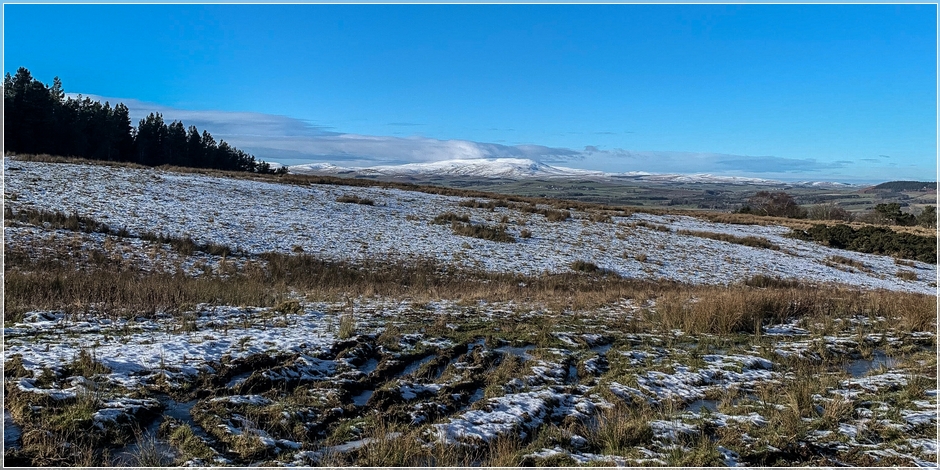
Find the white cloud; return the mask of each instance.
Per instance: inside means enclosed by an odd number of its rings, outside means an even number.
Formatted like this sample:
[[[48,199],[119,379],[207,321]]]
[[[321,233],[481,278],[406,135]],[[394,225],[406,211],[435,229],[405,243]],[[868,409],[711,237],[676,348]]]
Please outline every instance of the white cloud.
[[[201,130],[207,130],[218,140],[224,140],[260,159],[292,165],[296,164],[324,162],[345,166],[367,166],[421,163],[459,159],[525,158],[545,163],[585,169],[618,172],[640,171],[654,173],[707,173],[731,176],[749,176],[792,180],[797,179],[838,178],[842,181],[886,178],[888,174],[864,175],[848,161],[822,162],[812,159],[800,159],[771,156],[747,156],[705,152],[637,151],[618,149],[604,149],[588,145],[581,150],[533,145],[507,145],[460,140],[441,140],[424,137],[373,136],[339,132],[332,128],[285,116],[246,112],[206,111],[185,110],[131,99],[117,99],[85,94],[93,100],[121,102],[128,106],[134,124],[151,112],[160,112],[168,123],[177,119],[187,126],[194,125]]]

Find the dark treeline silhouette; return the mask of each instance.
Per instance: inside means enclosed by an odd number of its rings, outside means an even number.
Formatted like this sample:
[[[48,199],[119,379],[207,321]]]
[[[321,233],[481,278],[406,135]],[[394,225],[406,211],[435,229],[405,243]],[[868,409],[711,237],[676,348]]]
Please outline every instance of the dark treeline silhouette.
[[[178,120],[166,125],[161,114],[153,113],[139,121],[137,128],[132,127],[128,109],[122,102],[112,108],[107,101],[103,105],[86,97],[66,98],[59,77],[55,78],[51,87],[33,78],[26,68],[20,67],[14,76],[7,73],[4,80],[4,135],[6,151],[27,154],[47,154],[101,160],[132,162],[150,166],[171,165],[237,171],[272,173],[269,163],[256,161],[253,156],[231,146],[224,141],[217,142],[207,131],[200,132],[194,125],[187,128]]]

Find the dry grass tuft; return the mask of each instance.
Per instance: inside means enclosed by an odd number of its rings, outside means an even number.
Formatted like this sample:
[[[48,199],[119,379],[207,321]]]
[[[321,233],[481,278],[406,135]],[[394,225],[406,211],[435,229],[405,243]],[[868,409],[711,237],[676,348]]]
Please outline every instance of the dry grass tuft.
[[[363,205],[367,205],[371,206],[375,204],[373,200],[366,198],[362,198],[356,195],[344,195],[337,198],[335,202],[346,203],[353,203]]]

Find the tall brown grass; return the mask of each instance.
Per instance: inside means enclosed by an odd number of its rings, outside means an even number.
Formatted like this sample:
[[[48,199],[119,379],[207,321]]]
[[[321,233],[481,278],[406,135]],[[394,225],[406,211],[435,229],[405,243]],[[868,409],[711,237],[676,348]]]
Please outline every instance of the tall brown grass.
[[[257,262],[231,269],[226,277],[211,275],[195,277],[179,272],[145,272],[112,263],[106,258],[90,258],[84,268],[76,269],[68,262],[72,254],[65,250],[52,258],[36,258],[19,247],[6,246],[4,306],[7,320],[16,320],[28,310],[57,309],[71,313],[96,312],[119,315],[144,315],[159,312],[182,312],[200,303],[232,305],[279,306],[285,293],[295,290],[315,299],[335,299],[342,296],[371,296],[408,297],[418,301],[444,298],[473,301],[530,301],[558,310],[595,308],[627,299],[656,299],[656,305],[648,314],[649,325],[695,333],[755,332],[758,325],[807,316],[866,315],[890,317],[910,331],[936,331],[936,296],[890,291],[866,291],[838,285],[819,285],[811,289],[788,282],[763,282],[762,287],[689,285],[672,282],[629,279],[595,273],[564,273],[533,276],[467,270],[444,266],[433,260],[344,262],[328,261],[304,254],[267,253],[257,256]]]

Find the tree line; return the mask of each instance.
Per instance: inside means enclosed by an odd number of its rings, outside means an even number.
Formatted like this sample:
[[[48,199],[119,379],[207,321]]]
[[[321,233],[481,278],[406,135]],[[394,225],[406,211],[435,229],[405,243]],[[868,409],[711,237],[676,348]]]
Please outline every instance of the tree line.
[[[7,73],[4,79],[4,128],[5,150],[13,153],[58,155],[110,161],[132,162],[148,166],[169,165],[236,171],[273,173],[270,165],[222,141],[217,142],[207,130],[201,132],[194,126],[185,127],[179,120],[166,124],[160,113],[151,113],[133,128],[128,109],[122,102],[112,107],[108,101],[102,104],[87,97],[66,98],[60,79],[56,76],[51,87],[35,79],[26,68],[20,67],[14,75]]]

